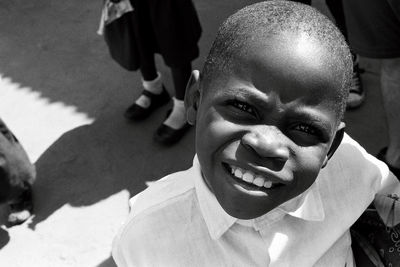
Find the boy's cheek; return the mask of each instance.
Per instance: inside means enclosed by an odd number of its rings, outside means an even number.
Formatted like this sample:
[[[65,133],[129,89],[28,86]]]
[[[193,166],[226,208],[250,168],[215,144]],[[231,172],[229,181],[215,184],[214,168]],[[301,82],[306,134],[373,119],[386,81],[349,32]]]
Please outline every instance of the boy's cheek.
[[[227,137],[231,139],[238,135],[239,127],[232,123],[226,120],[216,112],[210,112],[208,116],[203,120],[200,126],[198,133],[203,135],[198,137],[202,138],[207,139],[208,142],[221,141],[221,138]]]
[[[295,169],[297,169],[297,173],[303,177],[304,179],[308,180],[312,183],[314,182],[318,175],[321,169],[326,153],[320,149],[316,149],[313,154],[306,156],[302,157],[298,160],[296,161],[297,165]]]

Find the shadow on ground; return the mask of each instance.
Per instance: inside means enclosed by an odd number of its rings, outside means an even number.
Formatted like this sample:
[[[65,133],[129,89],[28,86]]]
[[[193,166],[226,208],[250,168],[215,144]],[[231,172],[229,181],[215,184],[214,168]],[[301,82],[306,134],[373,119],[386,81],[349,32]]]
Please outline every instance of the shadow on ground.
[[[109,258],[98,265],[96,266],[99,267],[117,267],[113,259],[112,258],[111,256],[110,258]]]
[[[32,227],[49,216],[63,205],[68,204],[75,207],[91,205],[120,191],[126,189],[133,195],[143,190],[146,186],[145,182],[155,180],[169,173],[190,167],[194,152],[193,144],[194,130],[189,133],[179,145],[168,148],[157,145],[152,141],[152,134],[156,126],[157,114],[148,121],[139,123],[129,123],[123,119],[120,113],[114,113],[109,116],[96,120],[93,124],[79,127],[64,134],[42,155],[36,163],[38,178],[34,186],[34,191],[36,210],[36,215],[31,223]],[[158,117],[162,116],[161,111]]]

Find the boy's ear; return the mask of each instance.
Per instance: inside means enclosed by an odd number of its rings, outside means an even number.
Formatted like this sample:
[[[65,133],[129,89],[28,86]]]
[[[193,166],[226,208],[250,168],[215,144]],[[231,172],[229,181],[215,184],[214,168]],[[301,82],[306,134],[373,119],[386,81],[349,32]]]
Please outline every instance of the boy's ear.
[[[192,125],[194,125],[196,121],[198,105],[199,105],[200,97],[200,87],[199,89],[200,72],[197,70],[193,70],[190,77],[186,88],[185,97],[184,102],[185,100],[186,116],[187,122]]]
[[[323,168],[326,166],[329,160],[333,155],[339,146],[342,141],[344,134],[345,127],[345,123],[344,122],[340,122],[334,138],[332,142],[331,146],[324,160],[322,167]]]

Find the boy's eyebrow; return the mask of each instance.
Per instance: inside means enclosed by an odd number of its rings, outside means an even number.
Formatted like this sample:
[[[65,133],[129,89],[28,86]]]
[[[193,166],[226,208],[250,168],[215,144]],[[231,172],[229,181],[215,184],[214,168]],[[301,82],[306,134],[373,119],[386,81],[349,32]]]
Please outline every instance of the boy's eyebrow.
[[[269,96],[264,93],[256,88],[248,87],[237,87],[233,88],[229,87],[230,88],[226,88],[231,96],[233,92],[234,96],[242,100],[248,100],[254,104],[256,105],[263,106],[269,103],[268,102]]]

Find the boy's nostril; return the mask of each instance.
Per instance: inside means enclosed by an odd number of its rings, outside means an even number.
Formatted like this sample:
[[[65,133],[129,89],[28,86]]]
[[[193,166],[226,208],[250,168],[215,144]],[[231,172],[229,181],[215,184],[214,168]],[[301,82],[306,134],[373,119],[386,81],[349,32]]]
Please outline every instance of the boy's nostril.
[[[257,133],[248,133],[243,136],[241,140],[242,145],[247,149],[252,151],[257,154],[261,157],[269,158],[273,158],[279,161],[284,162],[288,160],[290,155],[288,148],[281,142],[278,138],[271,135],[267,136]]]
[[[284,162],[288,160],[290,155],[289,152],[289,150],[285,147],[281,147],[276,150],[276,158],[279,160]]]

